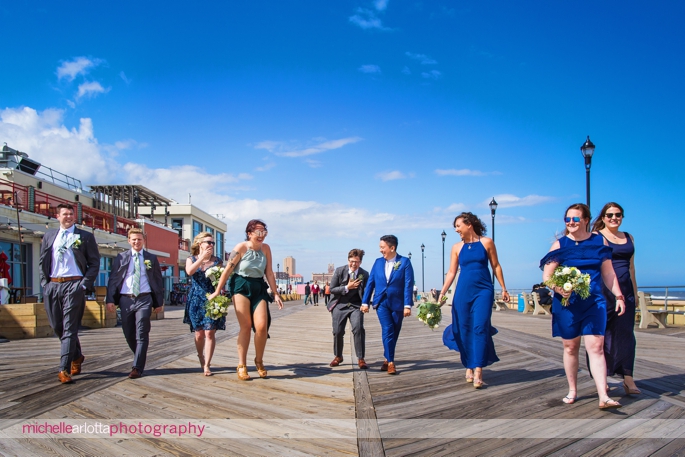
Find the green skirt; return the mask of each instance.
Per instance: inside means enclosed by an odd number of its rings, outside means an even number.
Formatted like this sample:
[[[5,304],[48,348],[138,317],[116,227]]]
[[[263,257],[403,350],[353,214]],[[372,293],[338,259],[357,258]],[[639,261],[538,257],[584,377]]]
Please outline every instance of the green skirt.
[[[267,331],[270,326],[271,320],[269,305],[273,300],[267,291],[269,287],[263,278],[259,278],[245,277],[238,274],[233,274],[230,279],[229,283],[229,287],[232,295],[241,295],[247,298],[250,302],[250,312],[251,320],[253,321],[254,312],[263,299],[266,303],[267,313]],[[255,332],[254,322],[251,327]]]

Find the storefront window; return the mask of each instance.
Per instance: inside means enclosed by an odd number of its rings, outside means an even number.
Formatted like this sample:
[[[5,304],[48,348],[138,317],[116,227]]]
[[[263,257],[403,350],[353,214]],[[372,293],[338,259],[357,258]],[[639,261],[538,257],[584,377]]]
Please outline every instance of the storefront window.
[[[191,243],[197,235],[203,231],[203,224],[197,221],[193,221],[193,225],[192,223],[193,229],[193,240],[192,238]]]
[[[4,262],[0,262],[0,277],[5,277],[9,274],[8,281],[14,303],[25,296],[30,296],[34,295],[32,280],[32,245],[28,244],[19,245],[21,244],[4,241],[0,241],[0,252],[5,254],[7,258]]]

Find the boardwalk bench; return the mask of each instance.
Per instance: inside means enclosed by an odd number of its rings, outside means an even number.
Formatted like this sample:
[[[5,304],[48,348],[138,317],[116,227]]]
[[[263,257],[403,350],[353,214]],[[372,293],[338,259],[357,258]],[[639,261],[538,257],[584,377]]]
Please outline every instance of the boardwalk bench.
[[[504,301],[503,298],[501,294],[497,293],[495,296],[494,305],[496,311],[505,311],[509,309],[508,304],[509,302]]]
[[[524,305],[524,309],[521,313],[526,314],[529,312],[534,314],[534,303],[533,298],[532,298],[530,293],[522,292],[521,295],[523,297]]]
[[[667,328],[667,318],[669,314],[676,314],[683,315],[685,312],[681,311],[655,310],[650,310],[648,306],[654,306],[651,298],[651,294],[642,291],[638,291],[639,310],[641,315],[639,328],[647,328],[651,324],[656,324],[660,328]]]
[[[540,297],[538,292],[532,292],[531,294],[534,304],[534,309],[532,315],[544,314],[549,315],[551,314],[551,305],[540,304]]]

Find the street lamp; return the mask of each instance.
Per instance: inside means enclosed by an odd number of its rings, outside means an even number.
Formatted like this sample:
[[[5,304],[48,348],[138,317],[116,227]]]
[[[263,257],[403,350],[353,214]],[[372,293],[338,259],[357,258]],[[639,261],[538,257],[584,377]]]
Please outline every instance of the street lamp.
[[[489,204],[490,210],[491,208],[492,226],[492,238],[494,244],[495,238],[495,215],[498,205],[494,198],[494,196]],[[495,273],[493,268],[492,273],[492,281],[494,287],[495,279]]]
[[[442,240],[442,264],[443,282],[445,278],[445,242],[447,234],[446,234],[444,230],[443,230],[441,234]]]
[[[279,288],[280,270],[280,265],[281,264],[277,263],[277,268],[276,283],[277,289]]]
[[[424,256],[425,246],[422,242],[421,248],[422,254],[422,292],[426,293],[425,292],[425,281],[424,266],[424,262],[425,258]]]
[[[409,252],[408,255],[409,260],[411,260],[412,256],[411,252]]]
[[[586,203],[589,208],[590,206],[590,174],[591,162],[595,149],[595,145],[591,141],[588,135],[585,143],[581,147],[581,152],[585,160],[586,178]]]

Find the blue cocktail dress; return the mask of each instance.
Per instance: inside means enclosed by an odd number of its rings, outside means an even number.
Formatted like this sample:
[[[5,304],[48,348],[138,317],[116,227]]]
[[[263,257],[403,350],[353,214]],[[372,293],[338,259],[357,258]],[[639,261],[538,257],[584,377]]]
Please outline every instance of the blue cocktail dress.
[[[205,305],[207,301],[206,295],[214,292],[215,288],[212,284],[211,279],[205,276],[205,272],[199,267],[192,276],[192,283],[188,295],[183,323],[189,324],[191,332],[201,330],[225,330],[225,316],[215,320],[205,316]],[[220,259],[214,257],[214,262],[209,268],[222,264]],[[195,262],[196,258],[191,256],[191,261]]]
[[[489,261],[486,249],[479,240],[473,243],[464,243],[459,254],[459,264],[461,268],[453,301],[452,314],[453,323],[446,328],[443,334],[443,343],[449,348],[459,352],[462,364],[469,369],[474,369],[478,367],[485,367],[500,360],[496,354],[492,336],[498,332],[491,324],[492,309],[494,301],[494,289],[488,265]]]
[[[572,293],[569,299],[568,306],[562,306],[561,301],[563,297],[555,292],[552,307],[552,329],[554,338],[558,336],[564,339],[573,339],[582,335],[604,335],[606,326],[606,301],[602,290],[603,284],[601,273],[601,266],[604,261],[611,258],[611,249],[603,244],[603,236],[592,234],[588,239],[577,242],[565,236],[559,239],[560,248],[550,252],[541,260],[540,265],[541,270],[548,263],[557,262],[559,266],[576,267],[584,274],[590,274],[591,281],[590,288],[590,296],[584,300],[576,293]]]

